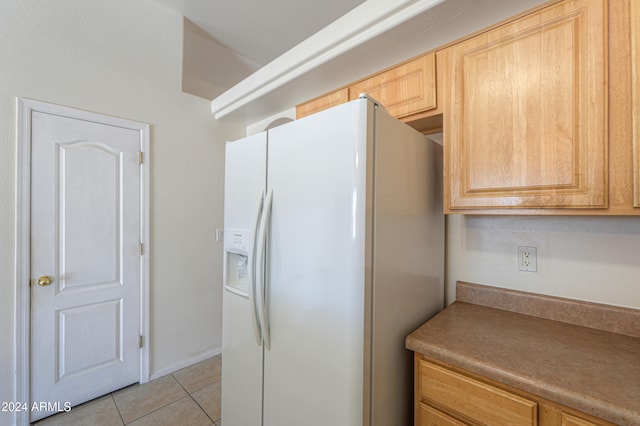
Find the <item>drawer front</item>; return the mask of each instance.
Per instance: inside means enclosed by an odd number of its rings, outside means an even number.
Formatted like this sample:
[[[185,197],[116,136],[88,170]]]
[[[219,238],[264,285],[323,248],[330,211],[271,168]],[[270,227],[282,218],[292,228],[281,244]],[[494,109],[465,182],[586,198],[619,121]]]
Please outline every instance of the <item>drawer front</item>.
[[[594,423],[588,420],[563,412],[561,415],[561,426],[599,426],[599,423]]]
[[[535,425],[537,421],[537,404],[524,398],[425,361],[420,361],[420,391],[421,399],[426,402],[431,401],[465,417],[486,425],[507,425],[511,426],[522,425]]]
[[[423,403],[420,403],[420,426],[465,426],[465,424],[457,420],[438,410]]]

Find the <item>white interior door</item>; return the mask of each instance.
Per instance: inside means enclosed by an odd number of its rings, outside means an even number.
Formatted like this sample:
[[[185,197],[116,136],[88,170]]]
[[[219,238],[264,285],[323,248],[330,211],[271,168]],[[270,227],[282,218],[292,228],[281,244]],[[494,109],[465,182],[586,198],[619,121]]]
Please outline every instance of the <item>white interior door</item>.
[[[31,401],[75,405],[138,381],[140,376],[140,256],[139,249],[141,224],[139,152],[141,148],[140,133],[136,130],[35,111],[32,113],[31,218]],[[52,412],[32,411],[31,420],[37,420]]]

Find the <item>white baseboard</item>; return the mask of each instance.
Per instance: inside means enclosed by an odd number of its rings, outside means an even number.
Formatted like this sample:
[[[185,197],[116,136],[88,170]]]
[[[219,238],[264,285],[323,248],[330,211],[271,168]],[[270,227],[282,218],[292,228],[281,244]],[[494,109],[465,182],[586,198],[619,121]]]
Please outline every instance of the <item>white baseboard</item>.
[[[220,355],[222,352],[222,348],[216,348],[188,358],[180,361],[150,374],[150,380],[154,380],[174,372],[181,369],[192,365],[214,356]]]

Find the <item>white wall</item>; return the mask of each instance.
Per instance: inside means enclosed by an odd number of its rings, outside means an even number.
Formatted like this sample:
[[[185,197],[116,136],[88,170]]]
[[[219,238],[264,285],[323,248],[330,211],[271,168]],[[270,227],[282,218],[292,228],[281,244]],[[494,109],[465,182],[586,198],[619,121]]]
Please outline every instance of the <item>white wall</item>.
[[[221,243],[215,243],[215,228],[222,228],[223,158],[224,140],[243,137],[244,128],[216,122],[211,118],[209,101],[180,92],[182,52],[182,17],[150,0],[2,0],[0,21],[0,240],[0,401],[12,401],[15,278],[14,271],[16,140],[16,97],[20,96],[150,123],[151,127],[151,335],[148,340],[151,346],[151,374],[167,371],[183,363],[218,351],[221,346]],[[0,417],[0,424],[6,424],[6,417]]]
[[[455,301],[455,281],[460,280],[532,292],[640,309],[640,217],[503,217],[450,215],[447,219],[447,303]],[[519,272],[517,266],[516,246],[537,246],[537,272]]]

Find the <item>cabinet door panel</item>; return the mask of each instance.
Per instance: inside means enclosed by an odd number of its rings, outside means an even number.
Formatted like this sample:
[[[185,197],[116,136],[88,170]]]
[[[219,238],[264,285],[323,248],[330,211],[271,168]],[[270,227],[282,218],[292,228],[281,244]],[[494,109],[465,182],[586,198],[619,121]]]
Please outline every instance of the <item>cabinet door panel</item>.
[[[603,0],[573,0],[549,7],[453,46],[451,50],[451,101],[447,118],[448,143],[445,149],[450,209],[517,208],[607,208],[606,65],[606,40],[605,5]]]
[[[364,92],[380,102],[393,117],[399,118],[436,108],[436,86],[435,53],[429,53],[414,60],[376,75],[353,85],[349,89],[349,96],[351,100],[355,99]]]

